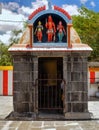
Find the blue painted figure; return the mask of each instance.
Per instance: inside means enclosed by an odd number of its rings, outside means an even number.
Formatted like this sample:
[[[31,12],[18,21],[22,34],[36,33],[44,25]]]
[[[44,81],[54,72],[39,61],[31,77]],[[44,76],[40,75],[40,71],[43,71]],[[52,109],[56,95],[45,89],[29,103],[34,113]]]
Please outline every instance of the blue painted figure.
[[[59,23],[57,27],[58,32],[58,36],[59,42],[62,42],[63,36],[67,34],[66,33],[64,27],[65,26],[63,26],[61,21],[59,21]]]

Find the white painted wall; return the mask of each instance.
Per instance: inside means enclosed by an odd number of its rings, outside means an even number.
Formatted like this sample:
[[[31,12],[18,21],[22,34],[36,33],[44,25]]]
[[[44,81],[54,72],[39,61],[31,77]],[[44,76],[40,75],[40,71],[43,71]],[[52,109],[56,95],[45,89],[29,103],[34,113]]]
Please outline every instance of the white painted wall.
[[[99,71],[95,71],[95,83],[93,84],[90,83],[90,72],[88,72],[88,97],[92,96],[96,96],[96,92],[98,91],[98,86],[97,82],[99,82]]]

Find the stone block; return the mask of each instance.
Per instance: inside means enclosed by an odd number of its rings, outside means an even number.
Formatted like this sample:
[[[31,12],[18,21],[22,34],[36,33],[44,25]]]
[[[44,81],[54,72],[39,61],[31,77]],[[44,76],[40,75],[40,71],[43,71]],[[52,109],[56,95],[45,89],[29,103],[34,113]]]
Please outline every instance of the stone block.
[[[69,113],[65,113],[65,119],[73,119],[71,120],[76,119],[80,120],[79,119],[81,120],[82,119],[91,119],[91,116],[89,112],[75,112],[77,113],[73,112],[67,112]]]
[[[83,71],[87,71],[88,67],[87,62],[82,62],[82,67]]]
[[[25,82],[19,81],[18,82],[14,82],[14,91],[26,92],[32,90],[33,86],[33,82],[27,82],[23,81]]]
[[[71,72],[71,81],[80,81],[80,72]]]
[[[28,112],[29,112],[29,104],[27,103],[14,103],[14,111],[19,113]]]
[[[15,62],[17,63],[14,63],[14,71],[30,71],[32,66],[30,63],[19,62]]]
[[[88,78],[87,77],[87,73],[89,72],[82,72],[82,80],[87,82]]]
[[[14,92],[14,94],[13,98],[14,102],[29,102],[30,100],[30,94],[28,92],[22,93],[24,92]]]
[[[76,91],[84,91],[84,84],[85,83],[81,82],[77,81],[79,82],[72,82],[71,85],[71,91],[75,92]]]
[[[33,103],[29,103],[29,112],[34,112],[34,104]]]
[[[18,55],[15,56],[14,54],[13,61],[15,63],[21,61],[21,57]]]
[[[68,110],[67,108],[67,111],[70,112],[72,111],[72,107],[71,103],[68,103],[67,106]]]
[[[70,71],[71,71],[71,63],[67,63],[67,70]]]
[[[81,101],[79,102],[84,101],[85,97],[84,99],[84,95],[83,92],[71,92],[69,93],[68,94],[68,101],[70,102],[74,102],[77,101],[75,102]]]
[[[71,80],[71,73],[69,72],[67,72],[67,76],[68,74],[67,78],[67,82],[70,82]]]
[[[13,85],[14,85],[13,91],[20,91],[21,87],[20,89],[21,85],[20,86],[21,83],[17,81],[14,81]]]
[[[78,62],[74,63],[73,64],[73,70],[76,71],[74,72],[79,71],[77,72],[82,71],[82,63],[76,63]]]
[[[72,107],[73,112],[84,112],[84,104],[82,103],[74,103],[73,102]]]

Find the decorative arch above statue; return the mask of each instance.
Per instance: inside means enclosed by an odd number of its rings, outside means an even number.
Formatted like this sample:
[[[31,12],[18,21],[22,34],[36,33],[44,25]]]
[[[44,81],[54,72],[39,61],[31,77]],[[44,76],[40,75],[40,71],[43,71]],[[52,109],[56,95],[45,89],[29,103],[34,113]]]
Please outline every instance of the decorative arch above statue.
[[[71,16],[63,9],[57,6],[52,6],[50,2],[48,2],[48,7],[46,6],[39,7],[39,8],[32,12],[33,13],[29,16],[28,20],[28,24],[32,26],[31,31],[32,36],[32,40],[31,40],[35,46],[35,42],[37,46],[46,45],[55,46],[60,45],[59,43],[64,46],[68,46],[68,41],[70,41],[70,35],[68,33],[70,30],[70,26],[68,30],[68,24],[69,26],[72,22]],[[31,45],[32,47],[32,42]],[[44,44],[39,44],[42,43]],[[67,44],[62,44],[65,43]],[[69,35],[69,39],[68,37]],[[50,43],[52,44],[49,44]]]
[[[31,13],[29,17],[28,18],[28,23],[31,24],[35,22],[36,20],[37,19],[41,16],[45,14],[51,14],[49,13],[54,14],[55,14],[63,18],[66,23],[72,23],[72,21],[71,17],[68,12],[61,8],[57,6],[53,6],[53,8],[49,9],[51,8],[47,9],[46,6],[41,6],[43,7],[40,7]]]

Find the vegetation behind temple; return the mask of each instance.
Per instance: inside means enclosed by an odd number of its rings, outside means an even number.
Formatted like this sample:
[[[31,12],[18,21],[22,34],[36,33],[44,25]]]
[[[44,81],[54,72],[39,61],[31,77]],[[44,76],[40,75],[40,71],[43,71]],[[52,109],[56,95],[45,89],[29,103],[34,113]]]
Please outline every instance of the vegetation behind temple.
[[[79,35],[82,41],[82,43],[86,43],[87,44],[93,48],[93,51],[90,57],[89,56],[89,60],[94,61],[99,61],[99,13],[97,13],[84,7],[83,6],[80,10],[79,8],[80,15],[76,16],[74,16],[72,17],[73,23],[73,27],[75,28]]]
[[[10,47],[0,41],[0,66],[8,66],[12,65],[11,55],[9,54],[8,49]]]
[[[80,9],[79,10],[80,15],[76,16],[72,16],[73,23],[73,27],[75,28],[79,35],[82,41],[82,43],[86,43],[87,44],[93,48],[93,51],[90,57],[89,56],[89,60],[94,61],[99,61],[99,13],[97,13],[84,7],[80,7],[82,8]],[[8,51],[8,49],[13,43],[17,44],[20,37],[20,32],[21,34],[22,30],[14,30],[13,29],[12,34],[9,41],[9,46],[5,44],[1,41],[0,42],[0,66],[2,65],[6,66],[7,65],[12,65],[12,62],[11,57]],[[25,22],[24,25],[26,25]]]

